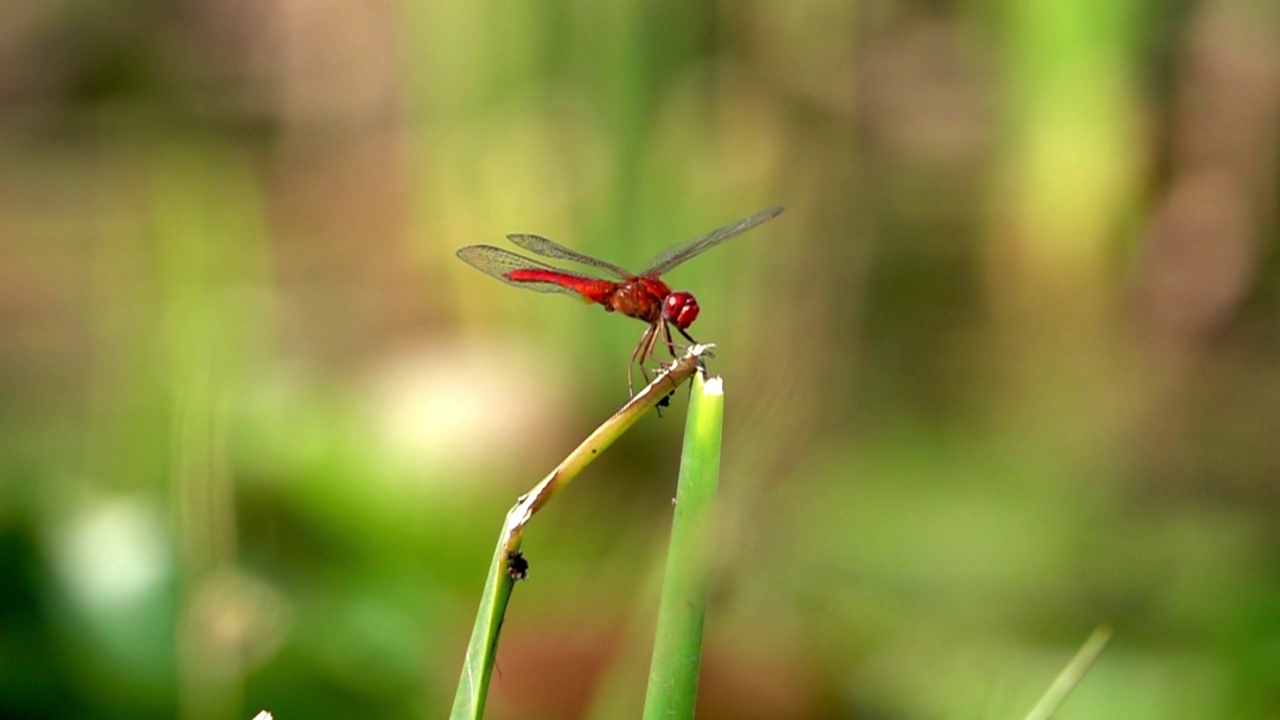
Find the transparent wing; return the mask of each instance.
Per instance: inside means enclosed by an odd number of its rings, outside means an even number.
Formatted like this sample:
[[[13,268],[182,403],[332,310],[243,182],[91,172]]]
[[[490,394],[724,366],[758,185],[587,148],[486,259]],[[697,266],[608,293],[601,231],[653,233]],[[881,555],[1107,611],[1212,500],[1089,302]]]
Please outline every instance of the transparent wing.
[[[592,299],[584,290],[602,283],[613,285],[609,281],[569,272],[493,246],[485,245],[474,245],[461,248],[456,254],[463,261],[484,273],[508,285],[543,293],[561,293]],[[508,274],[517,270],[545,271],[547,280],[512,280]]]
[[[514,244],[541,256],[562,260],[567,260],[602,270],[625,280],[634,276],[630,273],[618,266],[578,252],[563,246],[545,237],[534,234],[521,234],[507,234],[508,239]]]
[[[776,206],[720,228],[693,240],[669,248],[651,259],[639,273],[643,276],[660,276],[688,260],[748,230],[781,214],[785,208],[781,206]]]

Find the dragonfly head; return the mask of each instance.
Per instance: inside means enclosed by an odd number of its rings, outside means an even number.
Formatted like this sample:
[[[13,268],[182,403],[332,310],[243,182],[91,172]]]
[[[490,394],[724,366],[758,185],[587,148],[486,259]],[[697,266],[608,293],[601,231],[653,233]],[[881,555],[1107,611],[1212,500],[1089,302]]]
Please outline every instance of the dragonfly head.
[[[688,328],[698,316],[699,308],[697,301],[689,292],[675,292],[668,295],[663,302],[663,317],[668,321],[674,324],[681,330]]]

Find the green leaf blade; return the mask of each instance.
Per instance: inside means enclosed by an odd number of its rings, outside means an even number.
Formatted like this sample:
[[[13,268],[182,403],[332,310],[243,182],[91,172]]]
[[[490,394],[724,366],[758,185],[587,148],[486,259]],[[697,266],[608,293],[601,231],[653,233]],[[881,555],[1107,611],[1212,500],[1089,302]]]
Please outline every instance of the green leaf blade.
[[[668,558],[660,605],[644,713],[645,720],[694,718],[701,661],[702,640],[710,564],[715,536],[714,513],[718,485],[723,419],[723,393],[719,377],[706,381],[700,375],[695,377],[685,437]]]

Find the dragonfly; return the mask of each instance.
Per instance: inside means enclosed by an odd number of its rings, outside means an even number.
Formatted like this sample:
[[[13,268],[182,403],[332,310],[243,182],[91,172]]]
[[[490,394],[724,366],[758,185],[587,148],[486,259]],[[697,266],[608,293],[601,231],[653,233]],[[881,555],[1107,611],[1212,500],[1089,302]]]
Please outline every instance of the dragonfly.
[[[457,250],[457,256],[469,265],[508,285],[537,292],[566,294],[603,307],[606,312],[615,312],[640,320],[648,325],[631,355],[628,367],[628,392],[634,397],[634,370],[638,369],[646,384],[650,381],[643,364],[654,355],[655,348],[660,341],[674,358],[678,352],[671,327],[692,344],[697,343],[687,331],[699,315],[700,307],[692,294],[684,291],[674,292],[660,277],[689,260],[781,214],[785,208],[776,206],[724,226],[699,237],[668,248],[647,262],[639,273],[632,273],[617,265],[574,251],[540,235],[520,233],[506,235],[514,245],[541,257],[572,262],[591,268],[596,274],[569,271],[492,245],[471,245]]]

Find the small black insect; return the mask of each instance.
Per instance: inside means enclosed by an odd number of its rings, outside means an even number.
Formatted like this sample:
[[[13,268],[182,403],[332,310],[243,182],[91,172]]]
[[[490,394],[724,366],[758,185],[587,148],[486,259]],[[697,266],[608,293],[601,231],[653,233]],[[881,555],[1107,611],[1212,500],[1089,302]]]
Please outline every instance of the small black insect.
[[[529,563],[520,550],[514,550],[507,553],[507,573],[512,580],[517,581],[526,580],[528,577]]]

